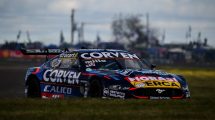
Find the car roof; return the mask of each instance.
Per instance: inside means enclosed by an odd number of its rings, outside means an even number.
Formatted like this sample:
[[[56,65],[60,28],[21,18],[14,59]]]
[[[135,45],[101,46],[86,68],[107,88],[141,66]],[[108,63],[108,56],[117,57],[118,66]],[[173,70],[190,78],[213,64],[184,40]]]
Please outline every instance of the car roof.
[[[125,50],[108,49],[77,49],[79,50],[74,50],[70,52],[77,52],[81,53],[88,52],[129,52]]]

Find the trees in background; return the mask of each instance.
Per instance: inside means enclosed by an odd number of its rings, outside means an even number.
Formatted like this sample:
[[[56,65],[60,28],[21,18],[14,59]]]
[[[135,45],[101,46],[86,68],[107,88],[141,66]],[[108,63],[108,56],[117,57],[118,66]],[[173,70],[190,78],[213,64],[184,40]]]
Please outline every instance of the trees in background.
[[[134,15],[124,16],[120,15],[116,17],[115,17],[111,25],[113,34],[114,37],[116,42],[122,43],[126,44],[127,47],[132,49],[141,47],[142,48],[151,47],[149,46],[159,45],[159,42],[157,37],[155,34],[155,32],[156,30],[149,29],[148,26],[144,25],[141,20],[139,15]]]

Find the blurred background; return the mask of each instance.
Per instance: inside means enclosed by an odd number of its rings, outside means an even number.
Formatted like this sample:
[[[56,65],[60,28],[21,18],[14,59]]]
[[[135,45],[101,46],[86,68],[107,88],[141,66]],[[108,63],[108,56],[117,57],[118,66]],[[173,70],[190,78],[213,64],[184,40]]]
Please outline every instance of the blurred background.
[[[215,9],[215,1],[211,0],[179,0],[164,0],[160,1],[154,0],[116,0],[102,0],[43,0],[0,0],[0,59],[12,59],[25,60],[35,58],[32,56],[23,56],[19,51],[19,47],[32,48],[72,48],[76,49],[81,47],[94,48],[99,48],[124,49],[135,52],[140,56],[149,60],[154,63],[161,65],[166,64],[187,64],[209,66],[214,65],[215,57],[214,51],[215,41],[215,22],[214,24],[215,16],[213,13]],[[41,56],[36,56],[36,58],[41,58]]]
[[[123,49],[131,51],[159,66],[200,67],[208,67],[213,68],[215,65],[215,21],[215,6],[215,0],[209,0],[151,0],[83,0],[0,0],[0,77],[2,81],[0,91],[0,96],[23,96],[24,84],[24,76],[27,68],[33,66],[39,65],[45,61],[45,56],[25,56],[20,52],[20,48],[34,49],[57,48],[68,48],[77,49],[83,47],[87,48],[118,49]],[[9,87],[10,84],[14,84],[14,86]]]
[[[199,119],[204,120],[213,120],[215,117],[214,101],[215,97],[215,9],[215,0],[0,0],[0,107],[0,120],[22,119],[28,119],[35,120],[42,119],[64,119],[81,119],[79,120],[88,119],[101,119],[105,120],[116,119],[130,119],[140,120],[144,119],[175,120],[182,120],[186,119],[195,120]],[[135,100],[119,100],[113,99],[109,100],[93,99],[89,98],[85,99],[80,99],[51,100],[25,99],[24,94],[24,80],[26,71],[29,67],[38,66],[45,62],[45,56],[25,56],[20,52],[20,48],[34,49],[57,48],[66,49],[64,48],[77,49],[82,47],[89,48],[116,49],[123,49],[131,51],[157,65],[159,69],[176,74],[180,74],[184,76],[188,82],[191,93],[191,100]]]

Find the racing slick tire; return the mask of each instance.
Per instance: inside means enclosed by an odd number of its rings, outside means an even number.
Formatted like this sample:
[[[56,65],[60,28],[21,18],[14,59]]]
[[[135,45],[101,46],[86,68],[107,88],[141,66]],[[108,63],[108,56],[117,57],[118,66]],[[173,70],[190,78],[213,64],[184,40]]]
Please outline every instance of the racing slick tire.
[[[100,81],[97,79],[93,79],[91,82],[89,92],[90,97],[101,98],[103,95],[103,86],[101,82],[102,81]]]
[[[33,78],[28,81],[27,92],[27,97],[30,98],[40,98],[41,96],[40,86],[38,80],[35,78]]]

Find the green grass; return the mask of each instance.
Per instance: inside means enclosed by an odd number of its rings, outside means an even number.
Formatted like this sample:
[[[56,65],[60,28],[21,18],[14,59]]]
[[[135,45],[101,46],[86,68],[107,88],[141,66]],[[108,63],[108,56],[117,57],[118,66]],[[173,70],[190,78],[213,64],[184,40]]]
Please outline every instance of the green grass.
[[[77,99],[79,98],[60,100],[52,100],[30,99],[21,98],[17,99],[0,99],[0,120],[24,119],[33,120],[43,119],[50,120],[80,120],[87,119],[91,120],[95,119],[102,120],[114,120],[122,119],[131,120],[135,119],[140,120],[148,119],[169,120],[181,120],[188,119],[199,120],[197,119],[206,120],[211,120],[215,119],[215,69],[172,69],[166,68],[167,71],[175,73],[184,75],[187,79],[191,92],[191,99],[187,100],[139,100],[133,99],[129,100],[109,99],[94,99],[90,98],[84,99],[85,98]]]

